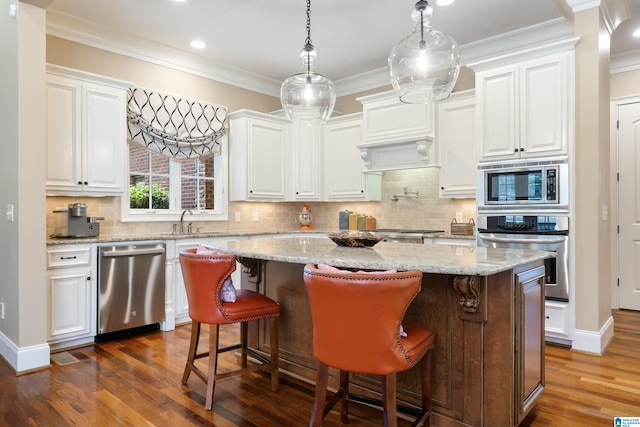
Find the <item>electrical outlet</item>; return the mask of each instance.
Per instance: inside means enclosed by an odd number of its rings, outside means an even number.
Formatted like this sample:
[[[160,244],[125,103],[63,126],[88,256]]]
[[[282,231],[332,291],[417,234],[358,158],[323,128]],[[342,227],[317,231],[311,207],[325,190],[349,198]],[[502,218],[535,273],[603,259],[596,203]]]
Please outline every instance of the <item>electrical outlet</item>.
[[[13,222],[14,220],[14,205],[12,204],[7,204],[6,217],[9,222]]]
[[[253,221],[256,222],[259,220],[259,216],[258,212],[253,212]]]
[[[241,218],[240,212],[235,212],[234,217],[235,222],[240,222]]]

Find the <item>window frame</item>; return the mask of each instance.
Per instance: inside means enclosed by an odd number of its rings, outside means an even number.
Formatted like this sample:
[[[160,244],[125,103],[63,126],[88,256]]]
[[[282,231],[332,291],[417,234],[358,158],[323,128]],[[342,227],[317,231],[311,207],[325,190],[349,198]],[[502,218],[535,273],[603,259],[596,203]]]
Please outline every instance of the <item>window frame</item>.
[[[228,135],[225,135],[219,139],[221,150],[220,154],[214,156],[214,200],[216,205],[213,210],[197,210],[191,209],[192,215],[188,216],[190,221],[228,221],[228,215],[229,195],[228,190],[229,150]],[[162,222],[179,221],[182,211],[169,210],[169,211],[152,209],[142,210],[132,210],[130,207],[130,199],[129,188],[130,176],[129,149],[125,150],[126,177],[125,181],[127,184],[125,193],[121,198],[121,222]],[[174,172],[172,167],[169,174],[173,177],[176,176],[181,180],[181,175]],[[172,199],[170,206],[175,205]],[[172,198],[177,196],[171,193]]]

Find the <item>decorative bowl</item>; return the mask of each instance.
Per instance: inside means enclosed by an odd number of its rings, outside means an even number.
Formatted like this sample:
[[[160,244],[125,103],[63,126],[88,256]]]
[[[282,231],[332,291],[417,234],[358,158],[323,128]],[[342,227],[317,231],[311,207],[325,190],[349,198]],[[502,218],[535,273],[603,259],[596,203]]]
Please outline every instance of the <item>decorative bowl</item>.
[[[383,236],[377,235],[373,233],[354,231],[344,231],[346,232],[332,233],[328,234],[328,237],[339,246],[352,247],[372,247],[383,239]]]

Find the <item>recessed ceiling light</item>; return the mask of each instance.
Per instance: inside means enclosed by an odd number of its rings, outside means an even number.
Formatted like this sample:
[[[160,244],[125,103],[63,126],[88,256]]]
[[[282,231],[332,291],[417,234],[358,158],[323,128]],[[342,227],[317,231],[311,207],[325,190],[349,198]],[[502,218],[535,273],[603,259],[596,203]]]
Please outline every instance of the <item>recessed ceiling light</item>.
[[[440,6],[446,6],[450,5],[456,1],[454,0],[436,0],[436,4]]]
[[[634,31],[632,35],[635,37],[640,37],[640,29],[638,29]]]
[[[190,43],[191,47],[192,47],[196,49],[203,49],[207,46],[206,45],[203,41],[199,40],[194,40]]]

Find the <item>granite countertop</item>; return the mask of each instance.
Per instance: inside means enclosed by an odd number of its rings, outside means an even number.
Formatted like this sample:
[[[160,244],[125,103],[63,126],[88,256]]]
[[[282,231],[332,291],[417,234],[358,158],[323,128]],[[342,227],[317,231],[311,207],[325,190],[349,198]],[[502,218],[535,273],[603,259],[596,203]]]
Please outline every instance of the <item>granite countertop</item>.
[[[380,270],[396,269],[401,270],[420,270],[427,273],[474,275],[486,276],[512,269],[519,265],[555,256],[552,252],[532,250],[464,247],[455,247],[436,245],[424,245],[390,242],[381,242],[372,248],[355,248],[338,246],[328,238],[305,239],[293,237],[294,238],[238,240],[220,241],[207,246],[243,257],[303,264],[310,262],[327,264],[340,267]]]
[[[248,237],[258,235],[273,235],[275,236],[283,234],[288,235],[325,234],[338,232],[335,230],[322,230],[302,231],[294,230],[292,231],[270,231],[262,232],[222,231],[190,233],[163,233],[139,235],[135,235],[84,237],[54,238],[47,239],[46,244],[51,245],[65,244],[100,243],[110,243],[144,241],[173,240],[190,239],[198,239],[226,237]],[[432,233],[426,236],[428,238],[443,238],[467,240],[476,240],[476,235],[453,235],[448,232],[443,232],[439,233]]]
[[[194,239],[216,238],[223,237],[238,237],[271,234],[275,236],[279,234],[303,234],[308,232],[293,231],[277,232],[250,232],[228,231],[216,231],[214,232],[180,233],[163,233],[139,235],[106,236],[88,237],[51,238],[46,241],[47,245],[65,244],[100,243],[146,241]]]

